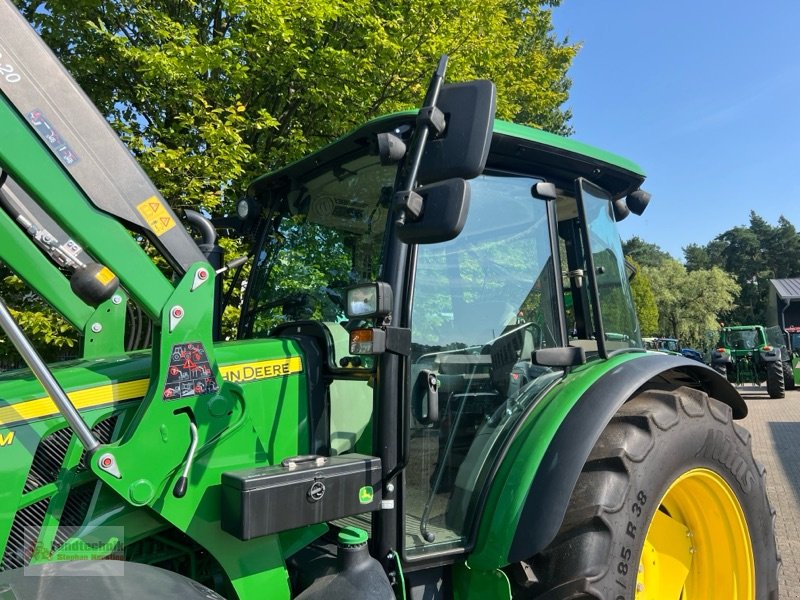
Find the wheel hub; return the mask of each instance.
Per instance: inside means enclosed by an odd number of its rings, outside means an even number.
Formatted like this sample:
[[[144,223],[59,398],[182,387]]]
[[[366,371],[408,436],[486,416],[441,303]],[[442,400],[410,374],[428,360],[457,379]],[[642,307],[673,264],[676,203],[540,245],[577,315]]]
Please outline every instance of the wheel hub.
[[[687,472],[673,482],[662,499],[648,529],[637,576],[636,600],[700,600],[713,597],[722,600],[755,600],[755,571],[752,544],[744,515],[738,499],[729,485],[720,475],[708,469],[698,468]]]

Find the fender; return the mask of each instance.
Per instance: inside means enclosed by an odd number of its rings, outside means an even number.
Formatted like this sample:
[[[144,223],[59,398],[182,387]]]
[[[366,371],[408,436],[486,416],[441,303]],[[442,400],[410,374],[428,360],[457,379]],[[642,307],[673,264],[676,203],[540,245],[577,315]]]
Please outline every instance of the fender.
[[[507,511],[491,509],[503,501],[510,486],[505,477],[496,477],[488,496],[487,509],[481,512],[489,517],[481,522],[475,552],[468,562],[478,568],[497,567],[529,558],[547,547],[559,530],[574,486],[591,451],[602,432],[618,409],[646,383],[656,380],[663,385],[677,387],[685,385],[700,388],[715,398],[731,406],[734,418],[740,419],[747,415],[747,406],[730,383],[712,368],[687,358],[659,353],[649,353],[618,357],[621,361],[609,360],[614,363],[581,393],[576,380],[554,390],[555,396],[544,409],[540,418],[528,418],[512,444],[516,451],[507,455],[511,462],[502,466],[499,472],[512,473],[528,473],[527,479],[515,481],[517,490],[527,490],[521,509],[514,516]],[[548,408],[561,406],[564,402],[572,402],[572,407],[557,427],[541,458],[533,469],[523,463],[536,453],[548,431]]]
[[[775,362],[781,360],[781,349],[777,348],[769,351],[761,350],[759,351],[760,357],[763,362]]]

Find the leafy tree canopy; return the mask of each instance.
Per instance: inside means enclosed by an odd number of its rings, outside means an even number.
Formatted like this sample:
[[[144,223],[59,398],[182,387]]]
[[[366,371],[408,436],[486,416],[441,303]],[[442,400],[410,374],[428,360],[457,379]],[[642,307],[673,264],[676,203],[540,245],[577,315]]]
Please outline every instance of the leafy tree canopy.
[[[632,264],[637,270],[637,273],[631,282],[631,291],[641,332],[643,336],[654,336],[658,334],[659,330],[659,313],[657,304],[650,277],[634,259],[626,256],[626,260]]]
[[[687,270],[692,271],[718,267],[730,273],[742,290],[737,305],[720,316],[727,324],[763,324],[766,320],[768,279],[796,277],[800,274],[800,236],[792,223],[781,215],[776,226],[771,225],[755,212],[751,211],[749,225],[734,227],[718,235],[705,246],[693,244],[684,248]]]
[[[710,333],[716,332],[719,328],[718,315],[734,308],[736,299],[739,292],[739,286],[733,277],[718,267],[689,271],[678,261],[671,259],[656,267],[646,267],[642,270],[649,276],[659,313],[659,326],[661,335],[680,339],[685,346],[704,346]]]
[[[637,236],[633,236],[628,240],[623,243],[623,249],[625,256],[637,263],[635,264],[645,267],[657,267],[665,261],[672,258],[670,254],[662,249],[656,244],[646,242]]]

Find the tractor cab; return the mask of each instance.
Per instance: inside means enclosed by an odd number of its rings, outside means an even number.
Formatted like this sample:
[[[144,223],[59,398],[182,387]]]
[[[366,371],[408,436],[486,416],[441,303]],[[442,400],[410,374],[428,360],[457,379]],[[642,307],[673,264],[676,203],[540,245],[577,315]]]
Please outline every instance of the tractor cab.
[[[312,156],[254,181],[241,209],[253,240],[253,264],[242,307],[239,335],[244,338],[275,336],[300,342],[311,371],[323,374],[311,393],[327,399],[329,430],[314,437],[314,451],[336,455],[358,452],[380,454],[386,479],[406,469],[387,495],[404,508],[398,520],[381,526],[395,532],[409,561],[462,552],[471,544],[490,480],[517,427],[544,392],[556,385],[568,370],[598,359],[643,350],[616,222],[631,211],[642,213],[648,197],[637,189],[643,178],[638,168],[620,158],[544,132],[494,120],[484,167],[466,182],[466,193],[426,196],[419,218],[401,214],[394,185],[403,175],[403,163],[387,161],[377,149],[381,136],[393,136],[397,144],[412,146],[416,113],[399,113],[375,120]],[[376,530],[370,514],[347,521]],[[590,164],[584,159],[587,152],[597,153],[598,160]],[[435,178],[436,157],[426,166]]]

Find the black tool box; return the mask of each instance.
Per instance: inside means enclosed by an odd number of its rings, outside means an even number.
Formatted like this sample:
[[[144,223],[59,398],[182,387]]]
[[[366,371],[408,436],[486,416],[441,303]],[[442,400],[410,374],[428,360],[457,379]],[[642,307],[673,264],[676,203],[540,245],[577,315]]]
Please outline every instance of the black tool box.
[[[332,457],[306,456],[285,459],[281,465],[222,473],[222,511],[221,522],[223,530],[243,540],[271,534],[286,530],[380,509],[382,496],[381,479],[381,463],[380,458],[356,454]]]

